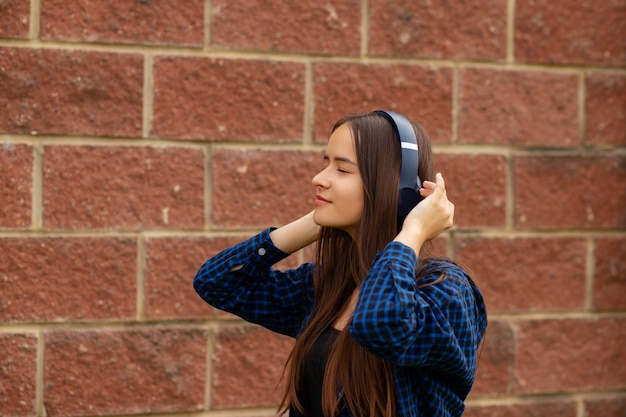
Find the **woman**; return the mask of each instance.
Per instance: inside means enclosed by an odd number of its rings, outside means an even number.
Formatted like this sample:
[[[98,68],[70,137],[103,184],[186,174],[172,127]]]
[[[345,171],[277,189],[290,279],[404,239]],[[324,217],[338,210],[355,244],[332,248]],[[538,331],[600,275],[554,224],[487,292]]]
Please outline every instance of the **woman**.
[[[276,332],[297,338],[283,375],[285,386],[281,407],[293,416],[325,417],[336,416],[370,417],[379,416],[460,416],[474,379],[478,348],[486,328],[486,313],[481,294],[466,272],[450,260],[427,257],[424,245],[453,225],[454,206],[447,198],[442,174],[434,175],[430,140],[418,125],[412,123],[419,150],[419,177],[425,180],[419,193],[423,200],[398,222],[399,183],[402,154],[396,127],[382,111],[349,116],[337,122],[332,130],[324,157],[324,168],[312,179],[316,192],[313,211],[280,228],[271,228],[209,259],[199,270],[194,281],[195,290],[209,304]],[[272,265],[313,242],[317,242],[317,261],[284,272],[273,270]]]

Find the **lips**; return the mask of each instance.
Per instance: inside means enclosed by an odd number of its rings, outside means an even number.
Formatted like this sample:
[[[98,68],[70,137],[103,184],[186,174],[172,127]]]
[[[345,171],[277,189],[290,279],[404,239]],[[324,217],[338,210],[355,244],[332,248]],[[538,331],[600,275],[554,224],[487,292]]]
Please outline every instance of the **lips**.
[[[316,204],[314,205],[318,205],[327,204],[331,202],[327,200],[319,195],[316,195],[314,203]]]

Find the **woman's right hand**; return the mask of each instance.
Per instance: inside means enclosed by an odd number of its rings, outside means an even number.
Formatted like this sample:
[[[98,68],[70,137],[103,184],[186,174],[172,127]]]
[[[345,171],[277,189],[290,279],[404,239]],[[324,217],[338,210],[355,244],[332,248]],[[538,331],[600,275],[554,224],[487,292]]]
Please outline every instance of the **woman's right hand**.
[[[296,220],[274,230],[270,233],[270,237],[274,245],[279,249],[286,253],[293,253],[307,246],[317,240],[319,235],[320,226],[315,223],[313,219],[314,210]]]

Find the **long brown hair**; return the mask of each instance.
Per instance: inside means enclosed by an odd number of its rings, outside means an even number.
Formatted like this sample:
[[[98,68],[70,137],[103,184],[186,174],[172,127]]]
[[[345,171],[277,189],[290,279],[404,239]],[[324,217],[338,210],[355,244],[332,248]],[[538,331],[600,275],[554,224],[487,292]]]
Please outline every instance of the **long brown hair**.
[[[285,367],[285,387],[280,407],[285,411],[290,405],[303,414],[308,415],[299,393],[303,383],[303,370],[313,345],[323,331],[334,323],[348,302],[353,293],[360,285],[377,254],[394,238],[398,231],[397,219],[398,191],[401,155],[398,137],[391,125],[385,118],[375,113],[346,116],[334,125],[331,133],[344,124],[350,126],[355,143],[357,161],[364,187],[364,208],[357,235],[354,240],[347,232],[338,229],[322,227],[318,241],[314,274],[315,290],[315,302],[310,320],[297,340]],[[340,333],[329,354],[322,390],[322,407],[326,416],[335,416],[342,407],[347,407],[351,414],[367,417],[389,417],[395,415],[396,391],[392,365],[386,360],[368,352],[351,338],[347,330]],[[421,179],[433,181],[434,173],[430,141],[422,128],[414,123],[419,149],[419,174]]]

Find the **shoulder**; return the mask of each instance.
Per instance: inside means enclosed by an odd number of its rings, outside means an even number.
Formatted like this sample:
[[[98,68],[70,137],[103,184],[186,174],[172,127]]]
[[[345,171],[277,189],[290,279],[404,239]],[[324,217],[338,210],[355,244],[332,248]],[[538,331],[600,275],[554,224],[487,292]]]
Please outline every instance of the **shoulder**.
[[[442,297],[450,301],[455,302],[472,300],[482,303],[482,293],[470,275],[468,271],[449,258],[442,257],[425,259],[418,269],[417,274],[417,286],[423,293],[438,297]]]
[[[475,286],[475,285],[468,272],[463,268],[451,259],[446,257],[438,257],[436,258],[430,258],[426,259],[418,266],[417,275],[419,283],[429,285],[435,283],[446,281],[451,284],[466,285]]]
[[[456,311],[463,316],[473,316],[482,332],[486,326],[486,309],[482,293],[470,275],[468,271],[449,258],[432,258],[425,261],[423,266],[418,275],[418,286],[424,297],[428,298],[441,308],[452,311]]]

